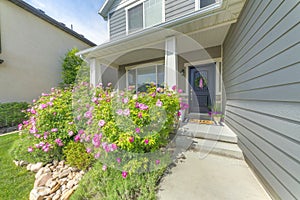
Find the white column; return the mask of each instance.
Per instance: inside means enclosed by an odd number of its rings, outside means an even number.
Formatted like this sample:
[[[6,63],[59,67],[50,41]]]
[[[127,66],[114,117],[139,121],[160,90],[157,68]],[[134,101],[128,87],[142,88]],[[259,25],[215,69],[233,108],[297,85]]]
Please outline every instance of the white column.
[[[177,85],[177,76],[178,66],[176,50],[176,38],[177,37],[174,36],[166,38],[165,45],[165,81],[168,86],[171,87],[175,85]]]
[[[102,83],[102,75],[101,64],[100,66],[95,58],[94,58],[89,61],[90,67],[90,83],[91,85],[96,86],[97,84]]]

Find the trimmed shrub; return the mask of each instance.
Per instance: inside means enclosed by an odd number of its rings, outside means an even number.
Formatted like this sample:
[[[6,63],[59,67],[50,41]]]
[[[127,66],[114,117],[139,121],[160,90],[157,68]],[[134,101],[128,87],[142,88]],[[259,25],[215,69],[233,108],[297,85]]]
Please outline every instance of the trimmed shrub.
[[[26,113],[21,111],[28,109],[29,104],[25,102],[13,102],[11,103],[0,103],[0,128],[7,127],[11,127],[16,126],[21,123],[22,123],[22,121],[26,119]]]
[[[81,143],[77,142],[70,142],[66,147],[65,145],[63,152],[65,156],[67,164],[68,164],[82,170],[86,170],[91,165],[94,160],[94,159],[91,154],[87,153],[86,150],[85,146]]]

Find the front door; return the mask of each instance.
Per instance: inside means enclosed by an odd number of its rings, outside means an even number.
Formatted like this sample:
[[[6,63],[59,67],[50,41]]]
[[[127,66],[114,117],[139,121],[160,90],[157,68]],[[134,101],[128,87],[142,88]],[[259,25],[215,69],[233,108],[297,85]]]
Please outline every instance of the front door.
[[[190,103],[189,101],[190,108],[190,112],[195,113],[206,113],[210,111],[212,100],[213,102],[212,97],[214,97],[214,93],[215,81],[214,79],[215,75],[215,63],[210,63],[212,64],[207,64],[198,66],[194,66],[190,67],[189,73],[190,95]]]

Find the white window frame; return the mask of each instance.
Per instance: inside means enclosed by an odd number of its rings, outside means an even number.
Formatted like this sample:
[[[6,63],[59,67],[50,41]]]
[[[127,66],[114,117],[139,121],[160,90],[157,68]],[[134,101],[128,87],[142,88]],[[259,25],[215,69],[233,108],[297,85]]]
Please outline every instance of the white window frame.
[[[128,71],[133,70],[135,69],[136,71],[136,81],[135,86],[137,90],[137,69],[151,67],[151,66],[155,66],[156,74],[156,82],[158,78],[157,70],[157,66],[159,65],[163,65],[164,67],[164,60],[162,60],[160,61],[147,63],[136,65],[125,67],[126,73],[126,86],[128,89],[129,85],[128,82],[129,79],[128,75]]]
[[[213,9],[218,7],[222,4],[223,0],[216,0],[216,2],[208,6],[201,8],[200,7],[200,1],[202,0],[195,0],[195,11],[202,10],[208,10]]]
[[[149,28],[161,23],[165,22],[165,0],[162,0],[162,21],[158,23],[151,26],[146,27],[145,24],[145,1],[147,0],[141,0],[139,1],[138,1],[125,8],[126,18],[126,35],[132,34],[133,33],[138,32],[147,28]],[[143,28],[140,30],[139,30],[129,33],[129,29],[128,24],[129,26],[128,19],[128,10],[137,6],[141,4],[143,4]]]

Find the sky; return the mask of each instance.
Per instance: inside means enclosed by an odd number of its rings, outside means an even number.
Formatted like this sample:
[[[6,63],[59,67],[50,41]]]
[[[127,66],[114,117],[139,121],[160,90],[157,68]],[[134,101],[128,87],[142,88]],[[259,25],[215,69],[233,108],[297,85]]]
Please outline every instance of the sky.
[[[73,30],[83,35],[88,39],[98,45],[108,40],[107,26],[107,22],[97,13],[105,0],[23,0],[28,3],[34,7],[42,10],[49,16],[60,22],[64,23],[67,27],[71,28],[71,23],[73,26]]]

